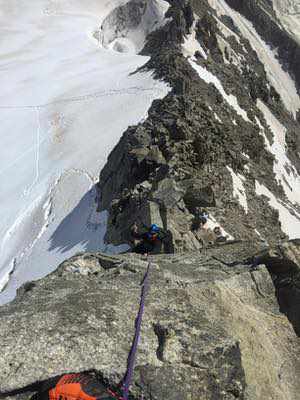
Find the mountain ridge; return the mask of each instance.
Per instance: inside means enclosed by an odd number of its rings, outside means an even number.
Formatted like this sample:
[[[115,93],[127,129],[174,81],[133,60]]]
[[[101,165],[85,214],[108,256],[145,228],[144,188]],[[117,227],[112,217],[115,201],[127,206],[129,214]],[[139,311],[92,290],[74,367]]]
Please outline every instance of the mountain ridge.
[[[274,243],[282,238],[280,224],[275,224],[277,212],[282,222],[285,211],[280,206],[286,204],[287,215],[291,213],[289,224],[296,227],[292,237],[296,237],[300,220],[299,213],[299,204],[291,204],[297,199],[299,176],[299,135],[299,125],[286,110],[276,89],[270,85],[263,65],[249,42],[239,38],[240,43],[235,39],[230,20],[225,21],[232,33],[228,40],[241,64],[235,66],[235,59],[226,62],[226,49],[219,47],[222,38],[218,20],[209,7],[195,8],[198,12],[196,24],[193,15],[192,6],[185,2],[170,6],[167,16],[172,16],[172,21],[149,36],[143,54],[152,55],[146,67],[154,70],[158,78],[167,80],[173,89],[164,99],[154,102],[149,111],[149,117],[141,124],[129,128],[111,154],[100,175],[99,185],[102,195],[100,207],[111,210],[107,236],[107,240],[116,243],[129,240],[128,226],[136,220],[145,224],[159,223],[172,232],[174,239],[172,246],[176,249],[201,247],[196,233],[191,231],[192,220],[197,217],[195,208],[207,207],[217,221],[221,219],[225,230],[238,239],[259,240],[257,229],[266,240]],[[198,52],[198,60],[184,57],[182,50],[185,38],[192,34],[193,29],[210,58],[206,59]],[[295,163],[286,158],[283,162],[266,144],[283,134],[285,129],[288,154]],[[241,183],[236,193],[249,199],[247,209],[239,201],[233,206],[236,197],[227,192],[230,186],[235,193],[234,183],[230,183],[230,178]],[[280,199],[273,213],[261,194]],[[189,199],[193,185],[200,186],[191,204]],[[279,171],[276,164],[291,165],[290,173],[284,174],[285,166]],[[207,197],[207,190],[212,191],[213,200],[209,203],[200,201]],[[269,128],[275,123],[283,132],[276,132]],[[292,176],[296,177],[294,183],[286,184]],[[289,228],[286,224],[282,226],[287,234]]]

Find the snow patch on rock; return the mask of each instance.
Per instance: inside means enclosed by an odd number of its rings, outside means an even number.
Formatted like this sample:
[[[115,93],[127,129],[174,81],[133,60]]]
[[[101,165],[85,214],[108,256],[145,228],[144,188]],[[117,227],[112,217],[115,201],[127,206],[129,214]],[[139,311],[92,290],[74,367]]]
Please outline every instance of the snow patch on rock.
[[[207,59],[207,55],[205,51],[199,42],[196,37],[196,25],[198,20],[197,16],[194,16],[194,22],[192,27],[191,28],[191,33],[184,38],[184,42],[182,45],[183,55],[186,57],[194,57],[195,53],[199,52],[204,59]]]
[[[236,174],[233,170],[233,169],[228,166],[227,167],[227,168],[231,175],[233,183],[233,196],[237,198],[239,202],[244,209],[246,214],[247,212],[248,214],[248,206],[246,192],[244,185],[245,179],[245,177],[240,174]]]
[[[214,112],[214,116],[218,122],[222,123],[222,121],[216,112]]]
[[[212,231],[217,227],[219,227],[221,231],[222,236],[226,237],[228,241],[229,240],[234,240],[234,237],[227,232],[225,230],[217,221],[214,217],[210,214],[205,225],[204,224],[203,229],[208,230],[208,229]]]
[[[218,46],[221,52],[222,52],[223,60],[225,64],[232,64],[236,66],[241,72],[242,70],[242,62],[245,58],[243,56],[239,55],[233,50],[231,46],[227,41],[223,39],[223,37],[217,34],[216,37],[218,42]]]
[[[295,167],[293,166],[286,153],[287,148],[286,145],[286,129],[278,120],[266,105],[261,100],[257,100],[257,105],[264,115],[266,122],[273,134],[273,142],[271,145],[265,134],[264,129],[258,119],[257,120],[260,127],[261,134],[264,136],[267,149],[275,156],[274,171],[277,181],[283,186],[286,196],[291,203],[300,205],[300,178]]]
[[[300,215],[295,212],[294,210],[290,210],[287,205],[285,205],[273,195],[273,193],[263,185],[256,181],[255,183],[257,195],[261,196],[262,195],[268,197],[270,206],[279,211],[279,218],[281,225],[282,231],[288,235],[290,239],[300,238]]]
[[[245,110],[242,109],[239,105],[236,97],[232,94],[228,95],[225,91],[221,82],[219,79],[205,68],[199,65],[194,61],[196,60],[189,59],[189,61],[191,65],[196,71],[201,79],[203,79],[207,84],[212,83],[217,89],[230,106],[241,116],[243,117],[245,121],[250,122],[250,121]]]

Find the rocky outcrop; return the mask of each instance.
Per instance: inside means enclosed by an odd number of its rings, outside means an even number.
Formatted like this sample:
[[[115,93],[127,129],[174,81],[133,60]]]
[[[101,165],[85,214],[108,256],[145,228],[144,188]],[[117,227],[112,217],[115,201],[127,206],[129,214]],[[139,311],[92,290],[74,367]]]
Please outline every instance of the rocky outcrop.
[[[297,335],[300,336],[300,270],[299,266],[300,252],[300,240],[296,240],[291,243],[285,243],[270,250],[266,250],[256,258],[256,263],[263,263],[267,266],[273,280],[276,291],[276,295],[280,307],[280,311],[286,314],[294,329]]]
[[[299,268],[299,241],[282,245],[280,255],[277,248],[264,253],[267,267],[259,262],[255,268],[250,268],[254,253],[262,257],[261,250],[250,243],[231,244],[208,248],[204,251],[182,255],[154,256],[150,278],[151,286],[147,299],[132,391],[133,400],[139,398],[161,400],[175,399],[236,399],[259,400],[263,398],[297,400],[300,388],[300,342],[287,318],[280,312],[273,283],[279,291],[273,276],[283,273],[290,276],[291,268]],[[39,281],[24,285],[13,302],[0,308],[0,392],[18,391],[14,398],[25,398],[24,387],[33,388],[53,377],[67,372],[95,370],[102,381],[115,388],[125,372],[127,358],[134,332],[134,322],[139,302],[140,285],[147,263],[138,256],[128,254],[111,257],[98,253],[86,253],[77,255],[63,263],[55,272]]]

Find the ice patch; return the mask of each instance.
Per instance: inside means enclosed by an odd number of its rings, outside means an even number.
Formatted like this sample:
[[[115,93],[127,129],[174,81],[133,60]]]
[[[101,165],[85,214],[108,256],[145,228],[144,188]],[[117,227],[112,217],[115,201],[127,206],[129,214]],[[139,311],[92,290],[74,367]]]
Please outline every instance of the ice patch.
[[[189,61],[191,65],[196,71],[201,79],[202,79],[207,83],[213,83],[215,87],[216,87],[223,97],[232,108],[234,108],[237,113],[241,116],[242,116],[245,121],[250,122],[247,115],[246,111],[241,108],[238,103],[237,98],[233,95],[232,94],[228,95],[225,91],[222,84],[218,78],[206,69],[203,67],[199,65],[193,60],[189,59]]]
[[[265,134],[264,129],[259,120],[257,119],[261,132],[265,139],[266,148],[275,156],[274,171],[277,181],[283,186],[285,194],[291,203],[296,203],[300,206],[300,177],[286,154],[286,129],[278,120],[264,103],[260,100],[257,101],[257,106],[262,112],[269,127],[273,134],[273,144],[271,144]]]
[[[246,214],[248,213],[248,206],[246,192],[244,185],[245,177],[239,174],[236,174],[228,165],[227,168],[231,174],[233,183],[233,196],[237,198],[239,202],[244,209]]]
[[[290,211],[287,206],[282,203],[281,201],[276,199],[272,192],[268,190],[265,186],[256,181],[255,184],[256,188],[256,192],[259,196],[263,195],[269,198],[269,202],[270,206],[279,211],[279,218],[281,225],[282,231],[288,235],[290,239],[300,238],[300,215],[293,210]]]

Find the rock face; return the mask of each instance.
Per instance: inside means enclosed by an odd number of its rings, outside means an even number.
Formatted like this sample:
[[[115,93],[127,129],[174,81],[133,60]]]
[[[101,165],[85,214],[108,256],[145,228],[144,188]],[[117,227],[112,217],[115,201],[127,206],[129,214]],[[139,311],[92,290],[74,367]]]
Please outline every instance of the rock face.
[[[132,391],[132,399],[138,399],[143,393],[145,399],[165,400],[172,399],[238,399],[259,400],[263,398],[278,400],[295,400],[299,398],[300,382],[300,342],[289,320],[280,312],[276,297],[282,289],[291,294],[288,299],[290,308],[299,309],[295,293],[300,293],[296,277],[300,275],[299,260],[300,243],[296,241],[265,252],[249,243],[229,244],[205,249],[201,252],[182,255],[154,255],[146,307]],[[19,292],[16,300],[0,309],[0,392],[19,390],[18,398],[27,398],[23,388],[67,372],[96,370],[102,381],[112,386],[118,385],[125,371],[127,358],[134,332],[134,322],[138,307],[140,294],[140,283],[147,265],[140,257],[131,254],[109,257],[99,253],[76,255],[65,262],[53,273],[39,281],[25,285]],[[256,260],[257,267],[251,269],[249,262]],[[286,311],[290,321],[297,316]],[[266,266],[261,264],[263,256]]]
[[[265,240],[273,245],[285,237],[278,216],[278,210],[270,207],[268,197],[257,195],[257,182],[263,185],[300,221],[299,211],[286,197],[283,187],[286,182],[275,177],[274,170],[278,161],[268,150],[261,128],[272,142],[273,135],[257,105],[258,100],[264,102],[287,128],[286,148],[295,168],[300,167],[299,156],[300,147],[299,134],[299,125],[286,110],[276,90],[269,84],[264,67],[248,41],[244,39],[230,17],[222,19],[223,32],[206,1],[170,1],[166,24],[149,35],[143,53],[152,57],[145,68],[153,70],[158,78],[166,80],[173,89],[166,98],[153,102],[145,121],[128,129],[110,155],[100,175],[99,186],[102,196],[99,207],[109,210],[110,216],[106,240],[118,244],[130,241],[129,226],[136,221],[141,227],[155,222],[171,233],[172,240],[168,247],[177,252],[197,250],[204,244],[200,231],[194,228],[200,209],[206,208],[215,220],[235,239],[258,241]],[[245,112],[240,114],[227,102],[214,84],[201,79],[184,54],[183,47],[192,34],[205,49],[206,60],[199,50],[193,54],[202,70],[220,80],[230,97],[234,95]],[[224,29],[229,30],[233,35],[224,35]],[[239,200],[242,195],[244,203]]]

